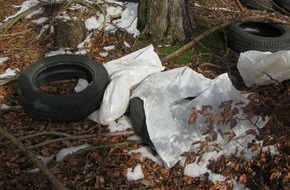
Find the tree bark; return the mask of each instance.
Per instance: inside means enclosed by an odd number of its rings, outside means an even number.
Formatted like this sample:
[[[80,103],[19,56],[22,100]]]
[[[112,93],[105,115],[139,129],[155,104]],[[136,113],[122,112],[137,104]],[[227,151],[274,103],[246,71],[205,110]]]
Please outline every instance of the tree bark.
[[[138,23],[137,27],[141,32],[143,36],[151,38],[155,41],[162,41],[166,43],[170,43],[179,42],[183,41],[189,38],[192,34],[195,27],[194,20],[192,15],[189,10],[189,4],[190,0],[139,0],[138,15]]]

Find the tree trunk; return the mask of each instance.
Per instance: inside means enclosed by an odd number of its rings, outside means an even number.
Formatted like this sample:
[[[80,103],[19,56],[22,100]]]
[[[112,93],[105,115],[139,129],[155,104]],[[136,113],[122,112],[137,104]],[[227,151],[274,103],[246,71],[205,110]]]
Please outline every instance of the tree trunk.
[[[195,27],[194,20],[189,10],[189,4],[190,0],[139,0],[138,15],[138,23],[137,28],[141,31],[142,35],[151,38],[155,41],[162,41],[166,43],[171,43],[183,41],[187,39],[191,36]]]

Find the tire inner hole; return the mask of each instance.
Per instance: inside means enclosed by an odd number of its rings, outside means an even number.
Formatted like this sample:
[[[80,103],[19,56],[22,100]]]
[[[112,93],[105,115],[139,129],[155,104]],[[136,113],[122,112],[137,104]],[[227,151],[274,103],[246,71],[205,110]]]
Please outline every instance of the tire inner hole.
[[[78,83],[79,79],[84,79],[83,82],[90,84],[92,80],[92,77],[89,71],[85,68],[78,65],[68,64],[62,64],[54,66],[48,67],[39,72],[39,73],[36,77],[35,81],[36,85],[40,91],[48,94],[55,95],[62,95],[60,96],[71,95],[76,94],[75,89]]]

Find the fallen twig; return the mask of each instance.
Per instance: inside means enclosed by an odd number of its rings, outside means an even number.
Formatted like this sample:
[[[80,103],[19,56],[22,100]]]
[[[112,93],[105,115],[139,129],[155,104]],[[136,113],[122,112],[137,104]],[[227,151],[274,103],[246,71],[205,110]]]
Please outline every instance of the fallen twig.
[[[62,190],[66,189],[64,185],[58,180],[44,164],[28,149],[14,136],[11,134],[5,129],[1,127],[0,128],[0,134],[11,141],[14,144],[28,157],[31,159],[31,160],[40,170],[49,180],[51,182],[55,189]]]
[[[1,25],[0,26],[0,30],[7,30],[9,29],[20,20],[24,18],[28,15],[34,11],[38,9],[43,5],[39,4],[36,4],[35,6],[31,7],[23,12],[12,18],[7,21]]]
[[[57,142],[65,141],[68,140],[72,140],[83,139],[92,138],[100,135],[98,134],[85,134],[87,135],[73,136],[69,136],[61,138],[53,139],[45,141],[41,143],[29,146],[28,149],[33,149],[37,148],[50,144]]]
[[[134,131],[130,130],[131,131],[126,131],[116,132],[102,133],[99,135],[104,136],[118,136],[127,135],[131,135],[135,134]]]
[[[84,139],[93,138],[99,136],[117,136],[126,135],[130,135],[134,134],[134,131],[124,131],[122,132],[107,133],[99,134],[88,134],[76,136],[69,135],[67,134],[65,135],[66,137],[54,139],[48,140],[41,143],[29,146],[28,149],[33,149],[48,145],[54,143],[69,140],[74,140],[79,139],[77,140]],[[49,133],[45,132],[48,134],[52,134],[54,133]],[[37,135],[39,134],[34,134]],[[61,134],[63,134],[62,132]]]
[[[236,0],[236,4],[237,4],[240,10],[240,11],[244,13],[245,11],[244,7],[242,6],[240,0]]]
[[[14,75],[16,76],[8,77],[10,78],[0,79],[0,86],[2,86],[16,80],[19,78],[19,75]]]
[[[53,166],[52,167],[51,169],[52,171],[57,168],[58,165],[65,160],[70,157],[75,155],[80,154],[96,149],[108,148],[115,147],[120,147],[129,145],[134,144],[140,144],[143,142],[141,141],[125,141],[125,142],[110,144],[101,145],[90,147],[83,149],[82,149],[71,154],[66,155],[65,157],[60,160]]]

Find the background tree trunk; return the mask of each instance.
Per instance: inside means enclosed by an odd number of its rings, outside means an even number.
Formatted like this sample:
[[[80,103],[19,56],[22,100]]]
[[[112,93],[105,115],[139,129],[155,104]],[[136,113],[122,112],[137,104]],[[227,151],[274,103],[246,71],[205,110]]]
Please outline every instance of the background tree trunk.
[[[195,27],[194,20],[189,10],[189,6],[190,0],[139,0],[138,15],[138,23],[137,28],[141,31],[142,35],[154,39],[152,40],[162,41],[166,43],[171,43],[183,41],[192,35],[193,31]]]

